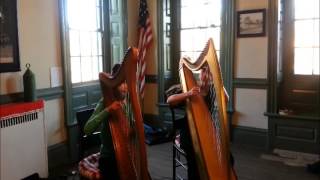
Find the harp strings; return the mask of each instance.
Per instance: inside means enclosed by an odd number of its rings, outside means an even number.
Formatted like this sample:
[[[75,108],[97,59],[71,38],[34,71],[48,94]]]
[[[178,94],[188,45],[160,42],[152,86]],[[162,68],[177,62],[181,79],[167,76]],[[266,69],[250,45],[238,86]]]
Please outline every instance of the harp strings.
[[[135,122],[134,113],[135,113],[132,108],[132,104],[129,93],[126,94],[127,103],[125,107],[125,113],[129,124],[128,135],[129,143],[130,141],[129,148],[129,152],[131,157],[131,161],[136,175],[139,175],[140,169],[137,168],[140,167],[140,160],[139,162],[140,157],[138,152],[139,152],[140,147],[138,141],[139,143],[138,137],[135,130],[136,120]]]
[[[212,121],[213,121],[212,124],[214,127],[216,133],[215,134],[217,142],[217,152],[219,155],[219,161],[222,162],[222,151],[221,146],[222,142],[221,138],[221,124],[219,114],[219,110],[216,96],[216,92],[214,87],[212,75],[207,65],[206,64],[203,68],[203,73],[204,73],[202,81],[201,80],[202,86],[203,86],[207,89],[207,93],[205,97],[204,98],[205,101],[210,113]]]

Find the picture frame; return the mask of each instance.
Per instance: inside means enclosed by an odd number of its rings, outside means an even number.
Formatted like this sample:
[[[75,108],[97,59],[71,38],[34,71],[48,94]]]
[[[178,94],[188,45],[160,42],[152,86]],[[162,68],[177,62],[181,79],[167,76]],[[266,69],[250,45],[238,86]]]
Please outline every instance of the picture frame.
[[[244,37],[242,38],[251,37],[261,37],[266,35],[266,9],[254,9],[256,10],[252,10],[238,11],[237,16],[237,37]]]
[[[1,0],[0,3],[0,73],[7,72],[13,72],[20,71],[19,47],[18,42],[18,38],[17,15],[17,0]]]

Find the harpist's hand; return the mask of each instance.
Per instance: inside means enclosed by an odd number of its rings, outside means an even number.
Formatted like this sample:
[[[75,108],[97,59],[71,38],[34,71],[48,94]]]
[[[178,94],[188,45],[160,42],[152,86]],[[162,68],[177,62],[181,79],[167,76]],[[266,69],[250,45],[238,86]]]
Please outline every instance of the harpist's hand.
[[[107,112],[111,112],[110,113],[115,111],[122,107],[122,105],[120,101],[115,101],[105,109]]]
[[[200,87],[193,87],[192,89],[188,91],[188,97],[190,97],[200,94]]]

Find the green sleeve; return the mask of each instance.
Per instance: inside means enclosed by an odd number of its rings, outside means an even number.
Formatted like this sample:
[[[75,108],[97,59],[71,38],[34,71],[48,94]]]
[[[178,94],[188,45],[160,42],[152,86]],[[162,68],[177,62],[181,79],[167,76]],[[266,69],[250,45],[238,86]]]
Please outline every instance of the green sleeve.
[[[105,109],[102,100],[100,100],[97,105],[94,112],[93,113],[89,119],[86,123],[84,127],[84,132],[87,136],[88,135],[96,131],[99,126],[101,125],[102,121],[106,119],[109,113],[108,112],[103,109]]]

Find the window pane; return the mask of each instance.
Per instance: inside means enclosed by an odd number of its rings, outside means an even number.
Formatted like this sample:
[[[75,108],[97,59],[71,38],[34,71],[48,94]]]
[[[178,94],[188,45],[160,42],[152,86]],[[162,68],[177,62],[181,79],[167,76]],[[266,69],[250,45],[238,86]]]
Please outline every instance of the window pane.
[[[206,30],[196,29],[191,29],[189,30],[181,30],[181,51],[199,51],[203,49],[207,40],[206,37]]]
[[[80,57],[71,57],[71,75],[72,83],[77,83],[81,82],[81,68]]]
[[[212,14],[210,18],[208,18],[208,23],[209,21],[208,25],[212,25],[219,26],[221,25],[221,9],[222,9],[221,5],[220,0],[213,0],[215,1],[210,1],[210,3],[206,6],[207,10],[206,12]]]
[[[315,47],[319,47],[320,45],[320,39],[319,35],[320,33],[320,29],[319,25],[320,19],[316,19],[318,20],[314,20],[314,45]]]
[[[98,72],[103,70],[102,63],[102,56],[101,33],[103,30],[101,25],[102,9],[102,0],[67,0],[68,23],[69,33],[70,54],[72,78],[72,82],[75,83],[84,82],[98,79]]]
[[[204,29],[195,29],[181,30],[181,51],[200,51],[204,48],[206,43],[210,37],[213,38],[214,42],[217,47],[216,49],[219,49],[220,39],[220,28],[206,28]]]
[[[91,0],[82,0],[84,1],[84,5],[86,9],[87,10],[82,12],[83,16],[82,15],[84,22],[82,23],[88,23],[86,24],[85,25],[86,29],[91,30],[96,30],[98,29],[97,20],[97,11],[98,11],[97,7],[95,3],[95,1]]]
[[[100,14],[100,9],[98,6],[96,13],[96,30],[101,29],[100,23],[101,19]]]
[[[214,42],[215,47],[217,51],[220,50],[220,27],[218,28],[212,28],[208,29],[212,32],[210,32],[210,37],[212,37]]]
[[[194,37],[195,37],[193,32],[195,31],[193,30],[181,30],[181,40],[180,45],[181,51],[183,51],[192,50],[193,48]]]
[[[315,74],[319,75],[320,74],[319,70],[320,72],[320,66],[319,61],[320,61],[319,57],[320,58],[319,54],[320,50],[320,48],[315,48],[312,50],[314,50],[313,65],[313,74]]]
[[[97,56],[93,56],[95,57],[92,57],[92,70],[93,68],[92,72],[93,80],[97,80],[99,77],[99,71],[100,73],[99,68],[99,61]]]
[[[91,54],[91,33],[89,32],[81,32],[80,35],[80,40],[81,52],[81,56],[90,56]]]
[[[221,49],[220,48],[220,39],[221,7],[221,0],[181,0],[181,28],[180,32],[181,38],[180,44],[181,56],[188,55],[194,60],[199,56],[209,38],[213,38],[217,50]]]
[[[70,56],[80,56],[80,41],[79,32],[74,30],[70,30],[69,32],[70,48]]]
[[[313,53],[313,49],[311,48],[295,48],[294,55],[294,74],[301,74],[308,75],[312,75],[314,55]]]
[[[68,20],[69,28],[78,29],[80,29],[81,21],[81,17],[80,19],[81,13],[81,7],[80,3],[76,3],[79,1],[77,0],[69,0],[67,1],[68,15]]]
[[[220,26],[221,22],[221,5],[220,1],[214,0],[194,1],[196,0],[190,1],[182,0],[181,13],[181,28],[199,27],[216,26]],[[210,14],[210,16],[207,15]]]
[[[102,42],[101,44],[102,40],[101,33],[98,33],[97,36],[97,41],[98,45],[97,43],[98,48],[97,46],[98,50],[98,55],[102,55],[103,54],[102,51]]]
[[[310,47],[319,46],[319,20],[300,20],[295,22],[295,47]]]
[[[192,14],[194,14],[193,9],[192,7],[182,7],[181,10],[181,28],[182,28],[194,27],[195,25],[194,26],[195,16]]]
[[[320,4],[320,1],[318,0],[314,0],[315,2],[313,9],[314,7],[314,17],[316,18],[320,18],[320,9],[319,11],[320,7],[319,8]]]
[[[97,15],[97,11],[99,11],[98,7],[96,6],[96,2],[92,0],[68,0],[68,17],[69,27],[75,29],[90,30],[94,30],[98,29]]]
[[[93,32],[91,33],[92,37],[91,35],[92,50],[92,55],[98,55],[98,38],[97,34],[99,34],[97,32]]]
[[[103,67],[102,56],[100,56],[98,57],[99,65],[99,72],[102,72],[103,71]]]
[[[90,81],[93,80],[92,67],[92,58],[90,57],[82,57],[81,60],[81,70],[82,82],[86,81]]]
[[[299,19],[312,18],[319,17],[319,0],[306,0],[308,1],[302,0],[296,0],[294,1],[295,5],[295,19]]]

